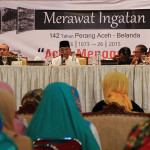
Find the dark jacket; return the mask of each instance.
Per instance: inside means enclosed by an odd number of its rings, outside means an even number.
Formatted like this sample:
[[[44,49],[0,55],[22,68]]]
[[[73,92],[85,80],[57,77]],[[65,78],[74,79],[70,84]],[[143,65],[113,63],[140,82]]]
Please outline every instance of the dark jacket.
[[[7,57],[7,63],[5,64],[10,65],[11,65],[12,60],[13,61],[17,61],[17,59],[12,57]],[[2,55],[0,58],[0,65],[4,65],[2,61]]]
[[[97,112],[102,110],[103,106],[106,106],[107,105],[104,101],[103,99],[102,101],[98,102],[94,107],[92,110],[92,112]],[[140,112],[144,112],[142,108],[139,107],[136,103],[131,100],[132,106],[133,107],[132,111]]]

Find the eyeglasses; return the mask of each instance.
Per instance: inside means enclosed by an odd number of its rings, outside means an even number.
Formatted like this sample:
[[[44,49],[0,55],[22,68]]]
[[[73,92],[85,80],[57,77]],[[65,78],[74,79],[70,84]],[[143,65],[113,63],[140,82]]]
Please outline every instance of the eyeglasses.
[[[138,53],[143,53],[140,51],[135,51],[133,52],[137,54]]]
[[[4,48],[0,48],[0,52],[1,50],[6,51],[6,49]]]

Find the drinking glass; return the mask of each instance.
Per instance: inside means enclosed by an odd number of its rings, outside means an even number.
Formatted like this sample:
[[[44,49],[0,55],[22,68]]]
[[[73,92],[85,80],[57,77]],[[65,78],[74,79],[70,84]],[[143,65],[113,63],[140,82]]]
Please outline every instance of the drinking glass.
[[[92,56],[91,60],[92,64],[92,65],[96,65],[97,63],[97,57],[96,56]]]
[[[7,62],[7,56],[2,56],[2,61],[4,65],[5,66]]]
[[[47,66],[52,65],[52,58],[53,57],[49,56],[47,58],[47,65],[49,65]]]
[[[146,55],[142,55],[141,58],[141,59],[144,65],[146,62]]]

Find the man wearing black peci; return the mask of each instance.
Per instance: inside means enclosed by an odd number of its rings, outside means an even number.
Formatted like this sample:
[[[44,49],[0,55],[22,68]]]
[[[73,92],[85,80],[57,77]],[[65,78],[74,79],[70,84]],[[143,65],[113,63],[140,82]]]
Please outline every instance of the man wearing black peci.
[[[72,59],[70,46],[69,41],[60,41],[59,48],[59,54],[60,52],[61,56],[59,56],[53,59],[52,61],[52,65],[56,65],[69,64],[69,61],[71,64]],[[76,57],[75,61],[75,65],[80,65],[79,61]]]

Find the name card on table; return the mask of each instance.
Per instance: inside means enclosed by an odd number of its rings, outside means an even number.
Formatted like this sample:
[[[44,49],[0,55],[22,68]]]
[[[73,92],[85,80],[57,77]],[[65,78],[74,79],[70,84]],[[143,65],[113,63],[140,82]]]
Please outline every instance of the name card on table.
[[[22,66],[22,61],[12,61],[11,64],[13,66]]]

